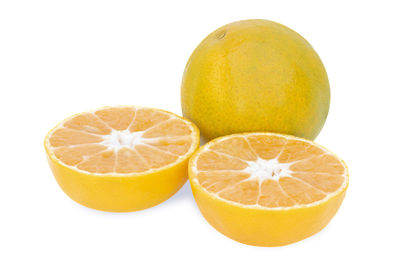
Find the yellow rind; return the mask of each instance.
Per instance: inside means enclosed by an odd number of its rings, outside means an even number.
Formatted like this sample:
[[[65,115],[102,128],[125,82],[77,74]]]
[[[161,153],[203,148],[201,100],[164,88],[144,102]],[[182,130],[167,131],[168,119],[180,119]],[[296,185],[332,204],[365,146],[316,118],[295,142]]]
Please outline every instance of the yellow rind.
[[[181,85],[181,102],[183,115],[193,121],[199,127],[203,140],[210,140],[221,136],[235,133],[265,131],[289,134],[313,140],[320,132],[328,115],[330,102],[330,89],[328,77],[324,65],[315,50],[304,38],[294,31],[280,24],[266,20],[256,19],[238,21],[225,25],[208,35],[195,49],[187,62],[184,72]]]

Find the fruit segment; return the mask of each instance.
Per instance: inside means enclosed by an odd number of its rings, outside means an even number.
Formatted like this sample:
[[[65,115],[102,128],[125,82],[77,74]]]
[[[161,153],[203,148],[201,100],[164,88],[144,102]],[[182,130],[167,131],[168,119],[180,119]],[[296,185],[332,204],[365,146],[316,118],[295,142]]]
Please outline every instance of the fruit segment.
[[[55,156],[62,160],[65,164],[72,166],[74,166],[81,162],[89,157],[106,150],[107,148],[108,147],[98,144],[81,144],[79,145],[65,146],[59,147],[54,149]]]
[[[123,107],[119,108],[108,108],[96,111],[95,114],[98,117],[107,124],[110,128],[114,130],[121,131],[128,129],[129,126],[132,122],[134,118],[136,111],[135,109],[127,107],[121,108]]]
[[[64,127],[70,128],[73,129],[80,131],[84,131],[90,133],[104,135],[111,133],[112,129],[97,116],[91,113],[86,113],[84,114],[78,115],[72,118],[64,123]]]

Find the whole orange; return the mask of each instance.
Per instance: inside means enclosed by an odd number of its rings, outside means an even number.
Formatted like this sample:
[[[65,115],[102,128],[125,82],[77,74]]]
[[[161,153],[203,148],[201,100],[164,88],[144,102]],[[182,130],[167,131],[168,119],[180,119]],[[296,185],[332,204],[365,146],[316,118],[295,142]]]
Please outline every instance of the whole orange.
[[[193,121],[199,128],[204,139],[208,140],[224,135],[243,132],[265,131],[289,134],[309,139],[315,139],[324,125],[328,113],[330,102],[330,89],[327,74],[319,57],[310,44],[296,32],[280,24],[265,20],[246,20],[236,22],[223,26],[206,37],[195,50],[187,63],[183,77],[181,91],[181,99],[183,115]]]

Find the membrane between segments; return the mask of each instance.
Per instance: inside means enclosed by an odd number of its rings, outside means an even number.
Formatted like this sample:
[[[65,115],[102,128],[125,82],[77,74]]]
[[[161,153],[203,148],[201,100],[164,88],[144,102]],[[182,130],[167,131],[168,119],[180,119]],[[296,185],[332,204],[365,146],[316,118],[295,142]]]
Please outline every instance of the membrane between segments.
[[[286,207],[313,203],[323,199],[343,186],[345,179],[345,166],[332,154],[311,143],[293,138],[270,134],[247,134],[249,135],[234,136],[209,144],[196,159],[195,170],[199,184],[212,193],[226,200],[247,205],[259,205],[269,207]]]
[[[125,173],[144,172],[148,170],[162,167],[175,162],[181,156],[186,154],[193,144],[193,131],[189,123],[169,113],[153,109],[126,107],[110,107],[91,112],[79,114],[66,121],[52,132],[49,138],[49,143],[56,157],[66,164],[88,172],[97,173]]]

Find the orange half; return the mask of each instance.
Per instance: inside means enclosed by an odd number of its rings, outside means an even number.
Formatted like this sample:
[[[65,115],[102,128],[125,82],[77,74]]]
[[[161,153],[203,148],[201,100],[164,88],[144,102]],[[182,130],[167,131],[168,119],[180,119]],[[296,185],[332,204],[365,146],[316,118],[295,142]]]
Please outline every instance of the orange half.
[[[218,138],[201,147],[191,158],[189,166],[189,177],[196,201],[202,213],[211,225],[230,238],[246,244],[261,246],[275,246],[284,245],[298,241],[314,234],[326,226],[338,209],[344,197],[348,184],[348,171],[344,162],[331,152],[311,141],[292,136],[269,133],[249,133],[247,134],[237,134]]]
[[[189,121],[170,112],[149,108],[120,106],[122,107],[106,107],[94,111],[77,114],[63,121],[47,134],[45,141],[45,146],[50,166],[60,186],[72,199],[85,206],[99,210],[123,212],[144,209],[155,205],[169,198],[187,181],[187,161],[199,145],[199,132],[195,125]]]

